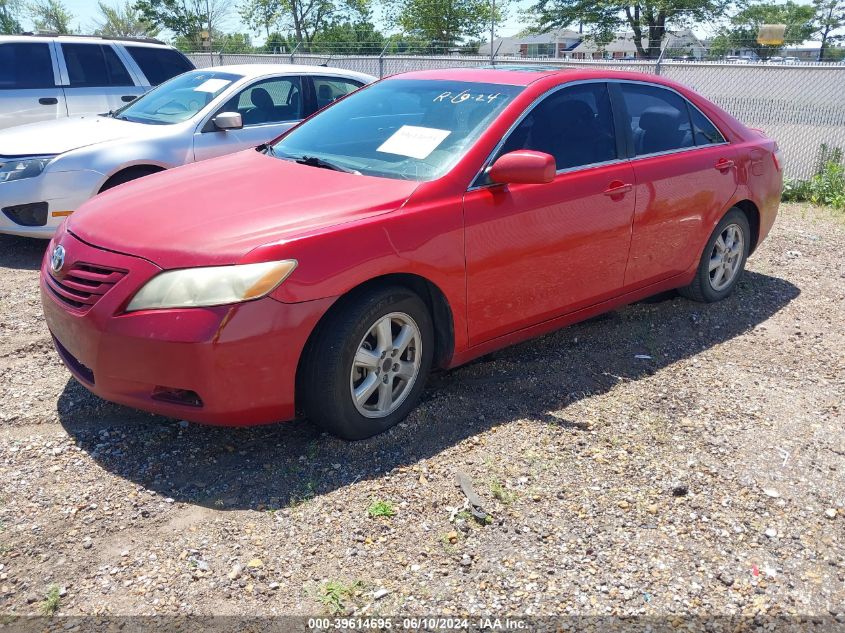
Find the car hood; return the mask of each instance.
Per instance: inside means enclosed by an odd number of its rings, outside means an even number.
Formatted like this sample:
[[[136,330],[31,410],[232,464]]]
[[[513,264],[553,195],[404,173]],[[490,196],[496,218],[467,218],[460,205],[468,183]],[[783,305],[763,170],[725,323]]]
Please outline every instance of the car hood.
[[[98,143],[126,138],[133,138],[150,135],[150,128],[158,127],[110,118],[97,115],[83,115],[79,116],[17,126],[0,131],[0,156],[28,156],[61,154],[76,149]]]
[[[161,172],[115,188],[88,201],[68,219],[67,229],[82,240],[101,248],[142,257],[166,269],[192,266],[236,263],[254,248],[275,241],[290,240],[314,230],[395,210],[402,206],[420,183],[413,181],[369,177],[307,166],[267,156],[253,149]]]

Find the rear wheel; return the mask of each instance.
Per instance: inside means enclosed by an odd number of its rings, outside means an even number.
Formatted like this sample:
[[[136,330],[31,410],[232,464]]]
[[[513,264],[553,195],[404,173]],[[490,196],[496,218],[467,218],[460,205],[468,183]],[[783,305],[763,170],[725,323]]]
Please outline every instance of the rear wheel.
[[[345,439],[354,440],[366,438],[388,429],[403,419],[415,405],[422,391],[431,366],[433,354],[433,327],[426,304],[414,293],[401,286],[369,290],[338,305],[321,325],[310,346],[300,376],[300,392],[304,411],[307,417],[326,430]]]
[[[704,302],[713,302],[721,300],[730,295],[741,277],[750,249],[750,227],[746,216],[739,208],[731,208],[714,230],[703,252],[695,279],[689,286],[680,290],[681,294],[693,300]]]

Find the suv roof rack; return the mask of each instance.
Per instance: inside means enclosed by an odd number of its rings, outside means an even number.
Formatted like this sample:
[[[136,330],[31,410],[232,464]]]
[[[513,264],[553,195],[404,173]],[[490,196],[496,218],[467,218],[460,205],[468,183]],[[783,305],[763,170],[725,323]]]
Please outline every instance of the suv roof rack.
[[[156,38],[150,37],[111,37],[95,35],[69,34],[62,34],[52,31],[32,31],[19,34],[21,35],[35,37],[73,37],[99,39],[113,41],[123,41],[167,45],[166,43]]]

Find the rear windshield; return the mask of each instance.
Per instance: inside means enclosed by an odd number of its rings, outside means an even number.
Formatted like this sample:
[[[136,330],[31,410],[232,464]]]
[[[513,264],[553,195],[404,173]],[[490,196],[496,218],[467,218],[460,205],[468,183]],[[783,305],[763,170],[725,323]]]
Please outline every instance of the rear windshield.
[[[316,158],[362,174],[420,181],[432,180],[445,174],[465,153],[480,135],[523,88],[516,86],[458,81],[396,79],[378,83],[350,95],[288,133],[271,148],[276,157],[293,160]]]
[[[156,86],[179,74],[195,69],[192,63],[182,54],[172,49],[137,46],[126,46],[126,49],[141,69],[151,85]]]

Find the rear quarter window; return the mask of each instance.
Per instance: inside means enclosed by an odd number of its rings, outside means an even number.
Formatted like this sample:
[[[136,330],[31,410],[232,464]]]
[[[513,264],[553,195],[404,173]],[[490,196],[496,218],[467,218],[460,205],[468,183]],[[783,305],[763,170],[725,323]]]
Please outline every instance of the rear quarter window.
[[[137,46],[126,46],[126,49],[138,65],[150,83],[155,86],[175,76],[194,69],[190,61],[183,55],[177,51],[172,49]]]
[[[37,89],[55,87],[55,82],[51,56],[48,43],[5,43],[0,45],[0,89]]]

